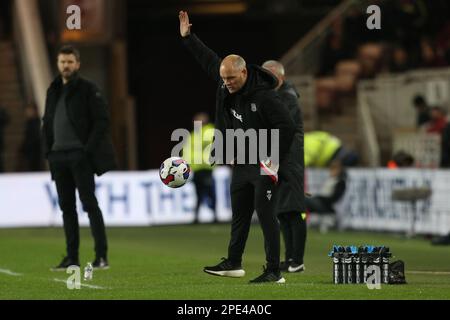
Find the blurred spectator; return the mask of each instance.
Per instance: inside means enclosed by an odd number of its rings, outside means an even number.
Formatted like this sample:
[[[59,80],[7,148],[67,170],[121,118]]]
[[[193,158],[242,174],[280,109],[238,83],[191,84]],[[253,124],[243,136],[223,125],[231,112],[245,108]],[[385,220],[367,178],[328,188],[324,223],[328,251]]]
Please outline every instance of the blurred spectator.
[[[305,133],[305,167],[328,167],[333,160],[340,160],[344,166],[355,166],[358,162],[358,156],[355,152],[344,147],[340,139],[326,132],[319,131]]]
[[[218,222],[216,211],[216,198],[214,181],[213,176],[213,168],[209,162],[214,133],[214,125],[210,123],[209,116],[205,113],[199,113],[194,116],[193,122],[199,122],[203,125],[199,127],[194,125],[194,131],[192,131],[190,136],[183,148],[183,157],[190,165],[191,169],[194,173],[193,180],[195,186],[197,197],[197,201],[193,223],[198,225],[199,221],[199,210],[203,201],[206,200],[208,205],[214,214],[214,222]]]
[[[344,21],[343,26],[344,44],[347,49],[351,52],[356,52],[359,44],[366,40],[365,27],[363,28],[360,26],[366,26],[367,17],[364,11],[363,15],[363,7],[356,2],[355,2],[349,10],[348,14]]]
[[[437,54],[436,48],[434,44],[430,39],[423,37],[425,38],[422,38],[420,43],[421,53],[421,60],[420,67],[425,68],[431,68],[442,67],[446,65],[446,63],[444,59]]]
[[[333,24],[331,33],[327,39],[321,57],[321,75],[328,75],[333,72],[333,67],[343,60],[356,56],[361,66],[361,78],[372,78],[381,71],[379,67],[380,58],[379,53],[383,48],[383,43],[390,42],[398,43],[393,50],[390,61],[382,62],[384,72],[389,65],[391,72],[403,72],[413,68],[432,68],[450,65],[450,23],[446,14],[450,5],[444,1],[436,0],[432,1],[420,0],[403,0],[389,1],[373,0],[370,4],[376,4],[381,8],[382,16],[382,30],[371,30],[360,27],[366,25],[367,15],[365,11],[367,6],[357,2],[349,9],[343,22],[336,23],[337,27]]]
[[[346,187],[346,173],[344,168],[342,164],[339,160],[333,160],[329,167],[329,172],[330,176],[324,183],[319,192],[317,196],[306,198],[306,206],[309,211],[315,213],[323,214],[330,213],[335,213],[334,204],[340,200],[345,193]]]
[[[446,24],[441,30],[438,36],[437,37],[436,45],[437,47],[437,51],[440,56],[442,56],[445,61],[446,65],[450,65],[450,22],[447,22]]]
[[[413,167],[415,162],[414,157],[410,154],[403,151],[398,151],[400,152],[395,153],[392,159],[388,163],[388,168],[391,169],[404,168],[409,167]]]
[[[4,162],[3,164],[4,158],[3,160],[4,152],[4,131],[5,127],[9,124],[9,120],[10,120],[9,116],[5,109],[1,106],[0,107],[0,173],[4,172]]]
[[[430,109],[425,100],[423,96],[419,95],[418,95],[414,97],[413,102],[414,107],[416,110],[417,114],[417,118],[416,122],[418,128],[425,124],[428,123],[431,119],[430,113]]]
[[[352,93],[354,92],[355,86],[358,78],[361,71],[360,64],[353,60],[342,60],[336,65],[335,70],[336,89],[341,96],[345,94]]]
[[[389,70],[394,73],[399,73],[404,72],[410,69],[409,59],[408,54],[404,48],[398,45],[392,49],[392,53]]]
[[[334,73],[336,64],[340,61],[346,59],[350,56],[344,48],[341,21],[337,20],[334,24],[333,30],[327,37],[325,41],[325,45],[322,50],[321,56],[322,66],[319,75],[329,75]]]
[[[431,118],[429,122],[425,124],[425,128],[427,133],[435,133],[441,135],[447,123],[446,113],[444,109],[440,107],[433,107],[431,108],[431,112],[430,114]]]
[[[405,44],[407,50],[414,48],[421,33],[425,26],[427,19],[430,18],[426,8],[426,0],[398,0],[391,3],[394,3],[395,17],[395,36]]]
[[[321,113],[333,111],[337,112],[338,108],[337,90],[338,86],[336,78],[331,76],[329,77],[318,78],[316,81],[316,102],[318,113]]]
[[[357,59],[361,66],[361,77],[366,79],[375,77],[377,73],[381,70],[383,61],[383,56],[384,48],[381,44],[375,43],[367,43],[360,46],[358,49]]]
[[[42,162],[41,125],[41,121],[39,117],[37,107],[34,103],[29,103],[25,110],[26,121],[25,128],[25,133],[24,140],[20,148],[21,161],[24,166],[20,170],[30,171],[34,172],[42,170]]]

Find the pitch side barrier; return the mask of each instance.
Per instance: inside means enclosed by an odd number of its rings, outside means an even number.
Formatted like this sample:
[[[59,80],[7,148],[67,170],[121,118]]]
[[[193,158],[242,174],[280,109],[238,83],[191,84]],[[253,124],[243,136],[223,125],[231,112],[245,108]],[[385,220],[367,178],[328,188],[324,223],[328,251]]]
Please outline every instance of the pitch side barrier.
[[[338,226],[343,229],[382,231],[444,235],[450,233],[450,170],[416,169],[393,170],[381,169],[354,169],[348,171],[347,188],[344,196],[336,206]],[[157,170],[141,172],[114,172],[97,179],[97,196],[104,214],[105,222],[108,226],[148,226],[182,224],[189,224],[193,221],[196,201],[194,186],[191,182],[179,189],[170,189],[161,183]],[[49,227],[62,225],[62,220],[58,205],[57,193],[48,173],[36,174],[8,174],[0,175],[0,228],[19,227]],[[227,222],[231,220],[231,208],[229,195],[230,169],[226,167],[219,167],[214,172],[217,200],[217,213],[220,221]],[[307,174],[307,190],[314,195],[319,194],[321,187],[328,176],[328,170],[308,169]],[[206,223],[214,219],[211,210],[205,205],[200,210],[200,221]],[[88,226],[88,216],[81,210],[82,204],[78,202],[80,225]],[[415,201],[407,197],[414,197],[418,194],[420,199]]]
[[[345,195],[335,207],[337,214],[337,221],[340,229],[366,230],[388,232],[399,232],[409,234],[429,234],[444,235],[450,233],[450,170],[416,169],[400,169],[396,170],[380,169],[354,169],[348,171],[347,185]],[[308,191],[313,194],[319,193],[321,184],[328,175],[327,171],[317,170],[308,170]]]

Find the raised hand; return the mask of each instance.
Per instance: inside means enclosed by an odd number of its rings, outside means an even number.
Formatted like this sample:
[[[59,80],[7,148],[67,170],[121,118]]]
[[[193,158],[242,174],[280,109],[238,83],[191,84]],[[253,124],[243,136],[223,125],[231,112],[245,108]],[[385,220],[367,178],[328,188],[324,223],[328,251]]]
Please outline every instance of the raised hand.
[[[192,24],[190,24],[189,19],[188,13],[184,11],[180,11],[179,13],[180,27],[180,33],[182,37],[186,37],[186,36],[190,35],[190,30],[192,26]]]

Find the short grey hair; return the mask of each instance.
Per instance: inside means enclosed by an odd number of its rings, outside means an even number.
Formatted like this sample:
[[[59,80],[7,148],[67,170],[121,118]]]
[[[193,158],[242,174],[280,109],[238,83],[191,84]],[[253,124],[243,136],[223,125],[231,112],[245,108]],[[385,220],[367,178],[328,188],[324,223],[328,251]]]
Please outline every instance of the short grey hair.
[[[245,69],[247,66],[247,64],[245,60],[241,56],[237,56],[235,61],[234,64],[235,68],[241,70]]]
[[[285,76],[285,70],[283,65],[279,62],[275,60],[269,60],[265,62],[263,62],[265,63],[261,66],[266,69],[270,69],[274,70],[277,74],[281,76]]]

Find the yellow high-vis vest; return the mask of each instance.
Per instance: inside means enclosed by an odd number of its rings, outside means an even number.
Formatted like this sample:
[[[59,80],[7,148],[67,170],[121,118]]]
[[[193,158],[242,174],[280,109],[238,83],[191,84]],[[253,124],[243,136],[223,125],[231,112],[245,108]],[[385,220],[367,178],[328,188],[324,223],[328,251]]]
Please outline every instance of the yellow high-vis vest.
[[[327,167],[332,158],[337,151],[342,145],[342,142],[336,137],[326,132],[320,131],[312,131],[314,132],[305,133],[304,143],[305,145],[305,167]]]
[[[203,170],[213,170],[213,165],[212,167],[209,161],[214,134],[214,124],[208,124],[201,127],[201,129],[197,133],[194,129],[191,133],[183,148],[183,159],[188,162],[193,172]]]

